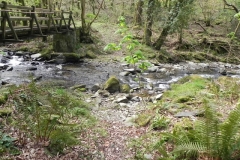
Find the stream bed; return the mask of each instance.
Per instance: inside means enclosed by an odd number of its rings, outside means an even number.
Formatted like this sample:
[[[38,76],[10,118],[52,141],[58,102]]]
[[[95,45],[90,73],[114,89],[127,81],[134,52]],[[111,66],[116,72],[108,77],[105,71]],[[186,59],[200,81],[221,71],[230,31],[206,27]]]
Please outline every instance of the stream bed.
[[[109,76],[114,75],[118,77],[123,83],[129,84],[133,88],[137,88],[139,85],[139,81],[135,79],[138,78],[145,88],[157,92],[161,92],[164,90],[168,89],[170,84],[177,81],[181,78],[188,75],[195,74],[208,78],[216,78],[223,75],[225,76],[236,77],[240,78],[240,65],[229,64],[225,63],[217,62],[202,63],[186,62],[175,64],[158,64],[154,63],[147,71],[137,76],[128,65],[117,62],[99,62],[97,59],[93,60],[87,59],[75,64],[54,64],[39,60],[39,54],[34,54],[19,52],[14,53],[6,50],[1,52],[0,57],[0,76],[1,84],[5,84],[12,83],[17,85],[35,80],[42,81],[64,81],[66,86],[71,86],[79,84],[83,84],[90,88],[96,83],[101,84],[109,78]]]

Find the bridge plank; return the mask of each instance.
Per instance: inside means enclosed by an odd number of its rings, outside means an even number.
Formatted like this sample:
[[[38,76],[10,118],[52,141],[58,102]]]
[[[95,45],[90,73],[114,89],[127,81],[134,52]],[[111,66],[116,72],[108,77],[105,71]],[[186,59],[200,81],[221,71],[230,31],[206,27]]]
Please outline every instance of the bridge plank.
[[[11,20],[21,20],[25,21],[32,20],[32,17],[15,17],[11,16],[10,19]]]
[[[47,17],[37,17],[37,20],[49,20],[51,18]]]
[[[12,9],[23,10],[32,10],[32,7],[20,6],[18,6],[9,4],[7,5],[8,9]]]

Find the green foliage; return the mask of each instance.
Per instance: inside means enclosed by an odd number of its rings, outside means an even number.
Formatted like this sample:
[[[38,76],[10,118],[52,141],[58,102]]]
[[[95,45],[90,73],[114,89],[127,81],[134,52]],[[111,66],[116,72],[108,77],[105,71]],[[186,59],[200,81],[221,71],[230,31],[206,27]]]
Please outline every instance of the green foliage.
[[[240,13],[238,13],[234,15],[234,18],[237,18],[240,22]]]
[[[141,61],[146,59],[145,58],[145,57],[140,49],[141,47],[141,45],[139,41],[134,39],[134,36],[131,34],[127,33],[128,29],[126,24],[125,19],[122,15],[118,19],[119,25],[118,23],[119,28],[120,29],[116,32],[122,34],[123,36],[122,40],[120,41],[118,45],[114,43],[110,43],[103,49],[106,51],[117,51],[123,49],[124,46],[128,54],[124,59],[125,62],[134,66],[134,68],[136,64],[139,63],[138,67],[143,71],[147,69],[150,65],[150,63]]]
[[[216,159],[230,160],[234,160],[239,159],[240,155],[238,154],[240,145],[239,125],[240,117],[240,104],[230,113],[228,117],[224,122],[220,122],[218,118],[215,110],[209,105],[207,101],[205,101],[205,115],[204,119],[195,124],[194,129],[180,133],[183,135],[186,135],[185,138],[179,137],[175,138],[175,142],[174,142],[176,146],[173,152],[173,154],[183,155],[187,156],[184,158],[191,159],[190,157],[194,156],[196,159],[199,155],[203,155],[206,157]]]
[[[193,13],[194,13],[194,9],[192,4],[193,2],[193,0],[186,0],[182,1],[174,1],[172,2],[173,4],[171,4],[177,6],[171,10],[170,15],[172,14],[172,15],[176,14],[176,18],[172,19],[171,23],[171,27],[170,32],[172,33],[176,31],[179,32],[181,32],[181,30],[187,27],[190,19]],[[177,4],[174,4],[175,2]]]
[[[238,13],[234,15],[234,18],[238,19],[238,21],[239,21],[237,26],[234,32],[229,32],[231,33],[227,34],[227,37],[230,38],[231,41],[236,41],[239,39],[236,37],[236,33],[239,28],[240,24],[240,13]]]
[[[48,147],[51,152],[55,154],[60,153],[62,153],[64,149],[64,148],[78,144],[78,142],[74,134],[69,132],[68,130],[57,130],[53,131],[50,137],[50,142],[51,142],[49,146]]]
[[[158,116],[154,117],[154,118],[151,123],[151,128],[155,130],[157,130],[166,129],[170,121],[165,117],[163,116]]]
[[[5,152],[9,152],[11,154],[16,155],[20,153],[18,149],[16,149],[18,148],[14,146],[14,143],[15,139],[4,133],[0,132],[0,155],[4,154]]]
[[[227,34],[227,37],[231,39],[232,40],[237,40],[238,38],[236,36],[235,32],[230,32],[231,33]]]
[[[84,129],[86,129],[94,124],[94,120],[91,116],[88,109],[87,105],[77,97],[63,89],[59,88],[47,87],[39,86],[34,83],[30,83],[32,84],[20,86],[18,89],[11,92],[11,101],[16,108],[16,112],[14,115],[18,120],[11,123],[22,131],[26,135],[37,143],[50,142],[50,146],[49,147],[53,153],[62,153],[63,149],[70,146],[77,144],[79,141],[76,134],[80,132]]]
[[[109,43],[108,45],[104,47],[104,51],[117,51],[121,49],[122,48],[118,45],[114,43]]]
[[[186,77],[179,82],[175,84],[172,84],[171,87],[172,89],[164,93],[164,95],[168,98],[172,99],[173,101],[178,99],[182,97],[190,97],[190,98],[194,96],[198,91],[203,90],[208,82],[209,81],[199,76],[193,75],[194,76],[190,76]]]

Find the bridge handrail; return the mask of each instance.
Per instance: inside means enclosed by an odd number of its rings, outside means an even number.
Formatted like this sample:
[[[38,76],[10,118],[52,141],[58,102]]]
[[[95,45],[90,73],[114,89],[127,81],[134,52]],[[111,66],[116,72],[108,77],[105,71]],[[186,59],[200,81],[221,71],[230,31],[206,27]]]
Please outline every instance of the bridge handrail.
[[[20,41],[16,32],[21,30],[19,29],[25,30],[29,30],[29,35],[33,35],[34,31],[37,29],[38,33],[42,36],[45,37],[42,30],[44,30],[48,32],[53,28],[58,34],[64,27],[67,31],[68,30],[70,29],[71,21],[75,30],[75,24],[72,15],[72,11],[65,11],[53,10],[41,8],[37,8],[34,6],[30,7],[22,6],[18,6],[10,4],[6,4],[8,3],[4,1],[0,4],[0,19],[1,23],[0,30],[0,34],[2,34],[2,40],[5,41],[7,37],[6,36],[6,32],[10,32],[13,36],[16,41]],[[25,28],[22,27],[18,28],[14,27],[13,22],[15,22],[16,21],[26,21],[26,25],[28,20],[29,22],[29,26],[25,26]],[[43,22],[44,20],[47,25],[47,28],[40,24],[40,22]],[[7,30],[6,26],[7,22],[10,29],[11,30]],[[16,16],[12,15],[12,13],[21,13]],[[68,18],[65,17],[64,14],[69,14]],[[33,26],[35,21],[37,28]]]

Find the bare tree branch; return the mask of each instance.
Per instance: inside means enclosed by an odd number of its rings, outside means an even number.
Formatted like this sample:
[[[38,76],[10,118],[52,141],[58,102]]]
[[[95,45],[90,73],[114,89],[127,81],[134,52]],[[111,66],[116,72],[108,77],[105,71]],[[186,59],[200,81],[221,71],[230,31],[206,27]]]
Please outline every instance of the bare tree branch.
[[[98,11],[94,18],[88,25],[91,26],[92,24],[97,18],[102,8],[104,1],[105,0],[102,0],[101,4],[99,6]]]
[[[225,5],[230,7],[237,13],[239,13],[239,9],[234,5],[230,4],[225,0],[223,0],[223,1]]]

